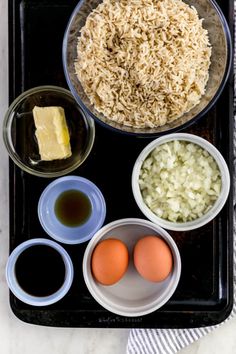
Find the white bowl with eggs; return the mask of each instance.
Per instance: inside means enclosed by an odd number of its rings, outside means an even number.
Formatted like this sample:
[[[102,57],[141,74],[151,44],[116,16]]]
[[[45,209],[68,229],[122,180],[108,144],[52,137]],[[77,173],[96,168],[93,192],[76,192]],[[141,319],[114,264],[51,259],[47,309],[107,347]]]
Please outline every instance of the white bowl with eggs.
[[[114,221],[102,227],[94,236],[90,241],[86,249],[83,260],[83,274],[85,282],[89,291],[96,301],[106,309],[116,314],[131,317],[142,316],[157,310],[165,304],[171,297],[175,291],[179,281],[181,272],[181,261],[179,252],[175,242],[168,232],[164,230],[159,226],[147,220],[132,218],[127,218]],[[107,241],[110,242],[110,248],[103,247],[103,254],[97,251],[102,244]],[[164,246],[164,252],[160,252],[160,247],[155,244]],[[162,255],[167,254],[167,259]],[[103,280],[98,279],[103,276]]]
[[[226,163],[222,155],[210,142],[196,135],[184,133],[171,134],[155,139],[144,148],[138,157],[134,165],[132,175],[132,187],[133,195],[138,206],[145,216],[151,221],[168,230],[181,231],[186,231],[196,229],[206,224],[215,218],[223,207],[228,197],[230,186],[230,174]]]

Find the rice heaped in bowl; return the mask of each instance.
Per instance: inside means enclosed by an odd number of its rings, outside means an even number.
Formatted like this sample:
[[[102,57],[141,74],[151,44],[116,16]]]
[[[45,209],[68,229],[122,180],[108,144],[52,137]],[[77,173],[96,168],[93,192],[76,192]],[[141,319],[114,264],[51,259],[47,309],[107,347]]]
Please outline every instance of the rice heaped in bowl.
[[[204,94],[209,75],[211,51],[207,30],[203,28],[202,22],[195,8],[188,5],[180,0],[105,0],[91,12],[87,18],[78,41],[75,70],[85,92],[97,111],[101,113],[109,120],[128,126],[139,128],[162,126],[177,119],[197,105]]]
[[[63,41],[63,64],[65,76],[69,87],[79,106],[97,122],[105,127],[117,132],[146,137],[153,137],[181,130],[196,122],[206,114],[219,98],[226,83],[230,71],[232,60],[232,41],[227,22],[221,10],[215,1],[209,0],[175,0],[151,0],[123,1],[81,0],[75,8],[68,22]],[[106,11],[108,22],[103,24],[105,17],[99,13],[106,7],[111,7],[116,13],[110,14]],[[171,21],[177,21],[172,28],[173,34],[166,32],[165,27],[171,26]],[[167,13],[164,9],[164,3],[169,5],[170,20],[167,17]],[[184,8],[177,15],[177,11],[171,11],[179,5]],[[174,47],[177,51],[184,51],[185,55],[174,55]],[[186,35],[189,40],[191,32],[192,43],[187,46]],[[201,46],[196,40],[202,33]],[[83,49],[78,57],[78,49],[81,45]],[[198,60],[198,53],[202,54],[202,59]],[[187,50],[192,54],[187,57]],[[120,23],[119,29],[115,22]],[[89,22],[90,30],[86,29]],[[79,71],[83,72],[80,79]],[[134,21],[132,26],[128,21]],[[177,63],[179,59],[179,66],[177,71]],[[197,64],[198,72],[194,69]]]

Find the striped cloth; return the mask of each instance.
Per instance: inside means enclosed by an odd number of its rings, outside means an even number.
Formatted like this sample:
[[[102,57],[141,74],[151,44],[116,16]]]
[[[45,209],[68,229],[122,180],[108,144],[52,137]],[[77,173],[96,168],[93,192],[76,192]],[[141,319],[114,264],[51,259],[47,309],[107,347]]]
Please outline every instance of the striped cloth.
[[[132,329],[130,332],[127,345],[127,354],[173,354],[199,339],[223,324],[236,315],[236,210],[235,209],[234,217],[234,302],[233,309],[229,317],[225,321],[220,324],[213,326],[201,328],[185,329]],[[234,127],[235,125],[234,134],[234,169],[236,172],[236,113],[234,119]],[[234,55],[234,71],[236,74],[236,55]],[[236,206],[236,198],[234,195],[234,210]],[[234,80],[234,92],[236,92],[236,84]],[[234,106],[236,109],[236,96],[234,99]],[[236,17],[236,5],[235,7],[235,19]],[[235,27],[235,39],[236,37],[236,25]]]

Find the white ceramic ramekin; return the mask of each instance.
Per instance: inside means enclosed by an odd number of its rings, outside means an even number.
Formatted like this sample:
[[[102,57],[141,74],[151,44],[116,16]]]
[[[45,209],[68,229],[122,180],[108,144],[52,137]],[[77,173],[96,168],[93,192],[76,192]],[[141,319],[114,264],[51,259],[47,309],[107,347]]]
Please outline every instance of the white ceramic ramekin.
[[[163,229],[159,226],[147,220],[132,218],[127,218],[114,221],[106,225],[98,231],[90,241],[86,249],[83,260],[83,274],[86,285],[91,294],[98,303],[108,310],[116,314],[131,317],[142,316],[150,313],[160,308],[168,301],[175,291],[179,281],[181,272],[181,261],[179,252],[175,242],[168,232]],[[161,237],[167,244],[170,248],[173,258],[173,268],[171,273],[163,282],[151,282],[146,280],[141,277],[135,268],[132,259],[134,246],[139,239],[146,235],[155,235]],[[100,284],[94,279],[91,269],[91,259],[93,251],[97,244],[103,240],[112,237],[118,239],[125,243],[128,249],[130,258],[128,268],[122,279],[114,285],[106,286]]]
[[[139,208],[148,219],[164,228],[168,230],[181,231],[186,231],[196,229],[206,224],[216,217],[223,207],[228,197],[230,186],[230,174],[226,163],[220,152],[208,141],[196,135],[185,133],[176,133],[174,134],[170,134],[156,139],[146,146],[139,155],[134,165],[132,175],[132,189],[134,197]],[[209,211],[201,217],[189,222],[172,222],[161,218],[151,211],[144,201],[139,186],[139,178],[141,167],[148,156],[157,146],[174,140],[180,140],[190,142],[198,145],[207,151],[215,160],[220,170],[222,185],[220,194],[215,203]]]

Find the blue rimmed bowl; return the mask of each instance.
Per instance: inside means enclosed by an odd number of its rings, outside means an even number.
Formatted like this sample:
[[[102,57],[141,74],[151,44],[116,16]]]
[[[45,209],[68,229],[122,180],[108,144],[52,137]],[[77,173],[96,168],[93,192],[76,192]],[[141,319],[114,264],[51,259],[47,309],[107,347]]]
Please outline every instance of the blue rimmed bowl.
[[[98,187],[92,182],[86,178],[75,176],[66,176],[55,180],[47,186],[41,195],[38,205],[38,215],[41,225],[47,234],[57,241],[67,244],[77,244],[85,242],[89,240],[103,224],[106,216],[106,204],[102,193]],[[91,213],[86,221],[78,226],[67,226],[60,221],[56,215],[55,210],[55,204],[58,197],[64,192],[69,191],[70,190],[76,190],[81,192],[87,196],[91,205]]]
[[[74,268],[71,259],[69,255],[63,247],[54,241],[42,238],[34,238],[26,241],[20,244],[13,250],[8,259],[6,267],[6,278],[9,288],[16,297],[20,300],[27,304],[34,306],[47,306],[55,303],[63,298],[68,292],[72,284],[74,276]],[[65,277],[62,285],[55,293],[45,296],[36,296],[29,293],[24,290],[21,286],[16,276],[16,270],[15,272],[16,264],[18,259],[24,251],[35,246],[46,246],[55,249],[61,257],[65,267]]]

